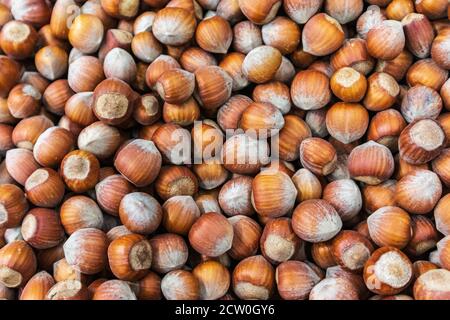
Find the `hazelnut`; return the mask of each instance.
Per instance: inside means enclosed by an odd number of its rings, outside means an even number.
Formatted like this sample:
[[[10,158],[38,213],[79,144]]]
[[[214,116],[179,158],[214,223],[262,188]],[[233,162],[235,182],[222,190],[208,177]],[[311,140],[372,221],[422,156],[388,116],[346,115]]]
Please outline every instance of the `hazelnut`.
[[[361,271],[374,250],[374,248],[369,240],[358,232],[349,230],[344,230],[331,240],[331,251],[335,261],[345,269],[353,272],[357,272]]]
[[[200,297],[200,287],[199,282],[195,276],[191,272],[184,270],[175,270],[171,271],[164,276],[161,281],[161,290],[164,296],[168,300],[198,300]]]
[[[433,270],[430,270],[421,275],[416,281],[413,288],[414,294],[414,298],[417,300],[446,300],[449,298],[450,292],[448,289],[448,285],[450,282],[450,271],[443,269],[437,269]]]
[[[300,202],[307,200],[314,199],[320,199],[322,195],[322,186],[319,180],[310,170],[304,168],[300,168],[291,178],[297,190],[297,200]]]
[[[360,101],[364,97],[367,87],[367,81],[365,77],[353,68],[347,67],[343,67],[334,73],[330,80],[330,86],[333,93],[338,97],[345,102],[356,102]]]
[[[397,183],[396,196],[396,201],[399,206],[412,213],[421,214],[425,214],[432,211],[440,198],[442,193],[442,186],[438,177],[434,172],[427,170],[417,170],[405,176]]]
[[[155,85],[158,93],[162,99],[168,103],[179,104],[184,102],[191,97],[194,91],[195,85],[195,76],[191,73],[181,69],[171,69],[164,72],[158,79]]]
[[[68,55],[66,51],[58,46],[52,45],[54,46],[46,46],[42,48],[36,53],[35,60],[36,69],[46,78],[53,81],[63,76],[67,72],[68,64]]]
[[[198,189],[198,180],[194,173],[188,168],[183,166],[168,166],[162,168],[160,172],[158,177],[155,182],[155,188],[157,193],[163,200],[167,200],[171,197],[179,195],[188,195],[192,196],[197,193]]]
[[[355,103],[338,102],[328,109],[326,116],[326,122],[327,130],[332,137],[345,144],[353,142],[361,138],[366,132],[369,122],[369,115],[366,109],[362,105]]]
[[[225,70],[217,66],[212,65],[199,68],[195,71],[196,89],[195,94],[200,105],[207,110],[212,110],[216,109],[225,103],[231,96],[233,79],[228,74]]]
[[[383,247],[376,250],[367,261],[364,268],[364,280],[366,285],[369,290],[375,293],[385,295],[393,295],[401,292],[410,284],[413,275],[412,264],[406,255],[398,249],[391,247]]]
[[[57,213],[54,210],[39,208],[31,209],[22,221],[21,231],[22,235],[25,241],[33,247],[37,249],[45,249],[53,247],[59,244],[63,240],[64,232]]]
[[[19,299],[22,300],[45,300],[45,297],[48,291],[52,288],[55,283],[55,281],[51,275],[45,271],[40,271],[33,276],[27,283],[22,290]]]
[[[102,64],[98,58],[91,56],[82,56],[77,59],[69,64],[67,77],[69,85],[73,91],[78,93],[83,92],[94,91],[97,85],[103,81],[105,77]]]
[[[432,249],[435,248],[438,238],[438,233],[434,224],[428,217],[420,215],[413,215],[411,218],[411,223],[412,235],[411,239],[406,248],[407,252],[414,256],[420,256]]]
[[[233,95],[226,101],[224,105],[219,108],[217,114],[217,121],[219,125],[223,131],[230,129],[236,130],[239,126],[239,122],[242,116],[243,111],[254,101],[246,96],[242,95]]]
[[[74,192],[84,192],[95,187],[99,179],[99,174],[100,164],[96,157],[88,151],[76,150],[67,154],[61,162],[61,174],[67,186]]]
[[[67,154],[73,149],[74,145],[74,138],[71,132],[63,128],[57,127],[52,127],[45,130],[39,137],[36,142],[33,149],[33,153],[35,158],[37,162],[43,166],[53,167],[58,166]]]
[[[242,174],[255,174],[260,170],[261,166],[269,162],[268,155],[269,147],[265,139],[256,139],[256,138],[246,134],[236,134],[227,139],[224,144],[222,150],[222,157],[225,168],[233,173]]]
[[[300,160],[302,165],[313,173],[319,175],[327,175],[334,171],[336,167],[337,157],[336,150],[330,143],[323,139],[314,137],[305,139],[301,142],[300,149]]]
[[[209,212],[213,212],[222,213],[222,210],[218,202],[218,199],[217,190],[210,190],[212,191],[207,191],[197,195],[196,194],[195,201],[200,210],[201,214],[203,214]]]
[[[433,270],[438,269],[438,266],[431,262],[423,260],[418,260],[413,263],[413,267],[414,275],[415,279],[419,278],[420,276],[430,270]]]
[[[297,23],[300,24],[305,24],[320,8],[322,6],[323,0],[287,0],[283,2],[284,9],[287,15]]]
[[[151,141],[140,139],[135,139],[130,141],[120,148],[116,154],[114,162],[115,168],[127,179],[135,185],[139,187],[146,186],[153,182],[156,178],[161,168],[162,158],[160,153],[153,142]]]
[[[42,95],[34,86],[27,84],[18,84],[11,89],[8,96],[7,103],[9,111],[13,117],[21,119],[26,118],[38,114],[41,106],[40,102]]]
[[[287,214],[293,209],[297,195],[297,189],[287,174],[270,170],[264,171],[255,176],[252,182],[252,204],[258,214],[263,217],[276,218]]]
[[[30,25],[24,22],[20,21],[13,20],[8,22],[2,27],[0,35],[0,45],[3,52],[10,57],[16,59],[23,59],[31,57],[34,52],[35,47],[38,39],[38,34],[34,28]]]
[[[370,214],[383,207],[388,206],[395,206],[396,204],[395,196],[396,188],[397,181],[393,180],[387,180],[377,185],[365,185],[362,189],[362,194],[365,211]]]
[[[301,33],[300,29],[296,23],[288,18],[282,17],[277,17],[272,21],[262,26],[262,38],[265,45],[271,46],[279,50],[283,55],[291,53],[295,50],[300,42],[301,38]]]
[[[361,193],[358,187],[354,181],[350,179],[342,179],[333,181],[326,185],[323,191],[323,199],[327,201],[335,208],[342,220],[342,221],[346,222],[350,220],[358,215],[362,207],[362,200]]]
[[[7,150],[5,158],[5,166],[8,173],[15,181],[24,186],[27,180],[32,173],[40,167],[33,156],[33,152],[29,150],[20,148]]]
[[[219,160],[207,160],[203,163],[194,165],[193,170],[197,176],[199,180],[199,185],[202,189],[209,190],[216,188],[223,184],[227,179],[229,175],[228,171],[224,167]]]
[[[399,21],[393,20],[385,20],[369,29],[367,36],[367,46],[369,54],[375,58],[385,60],[391,60],[398,56],[402,51],[405,45],[405,37],[402,25]]]
[[[315,285],[310,292],[309,296],[309,300],[358,300],[359,296],[357,288],[353,284],[352,282],[344,278],[325,278]]]
[[[80,150],[88,151],[101,160],[108,158],[114,154],[118,148],[121,142],[121,138],[119,130],[116,128],[99,121],[97,121],[86,127],[79,134],[77,143]]]
[[[254,210],[251,203],[252,184],[253,178],[246,176],[241,176],[232,179],[228,181],[222,186],[218,196],[218,201],[222,210],[223,210],[225,214],[229,216],[240,215],[246,215],[248,216],[253,214]]]
[[[372,140],[389,148],[393,152],[398,150],[398,139],[401,133],[406,126],[405,120],[402,116],[397,110],[393,109],[388,109],[383,111],[377,112],[374,116],[370,121],[367,131],[367,139]]]
[[[299,261],[284,261],[276,269],[275,278],[279,294],[283,299],[290,300],[305,300],[308,298],[311,291],[316,284],[320,282],[321,278],[319,274],[306,263]]]
[[[114,48],[106,54],[104,59],[103,66],[104,73],[107,78],[116,78],[131,84],[131,83],[135,81],[137,73],[137,69],[136,64],[132,55],[125,50],[121,48]]]
[[[192,226],[201,214],[199,209],[193,198],[190,196],[175,196],[170,198],[163,204],[162,209],[163,213],[162,218],[162,223],[165,229],[169,232],[178,234],[183,235],[187,235]]]
[[[189,232],[189,241],[192,247],[199,253],[212,257],[216,257],[221,255],[231,249],[233,240],[233,227],[229,221],[225,217],[220,214],[210,212],[212,213],[206,213],[200,216],[193,224]]]
[[[102,21],[96,16],[89,14],[81,14],[74,19],[70,27],[68,35],[68,39],[71,45],[75,48],[86,54],[90,54],[95,52],[99,49],[103,39],[104,31],[104,27]]]
[[[5,245],[5,246],[0,249],[0,283],[9,288],[15,288],[26,284],[31,277],[36,273],[37,264],[36,257],[31,247],[23,240],[17,240]]]
[[[0,95],[2,98],[6,98],[11,89],[18,83],[24,71],[23,66],[11,58],[8,57],[1,54],[0,59],[0,66],[3,71],[0,77]]]
[[[96,199],[99,206],[106,212],[113,215],[117,216],[119,213],[119,209],[120,203],[123,197],[129,193],[133,192],[133,187],[122,175],[118,174],[113,175],[109,176],[98,182],[95,188]]]
[[[180,63],[184,70],[190,72],[194,72],[201,67],[213,65],[217,65],[217,61],[215,57],[210,53],[200,48],[196,47],[190,47],[183,51],[180,57]]]
[[[325,138],[328,134],[328,133],[325,120],[326,118],[327,108],[322,108],[320,109],[314,110],[310,110],[306,112],[305,121],[307,123],[311,130],[312,134],[314,137]]]
[[[146,71],[145,78],[145,82],[150,88],[155,89],[155,85],[159,77],[166,71],[172,69],[180,68],[181,67],[177,60],[167,55],[161,55],[153,61],[148,67]]]
[[[260,238],[260,245],[263,256],[269,261],[273,263],[280,263],[289,260],[297,255],[303,244],[294,232],[291,225],[291,219],[287,218],[276,218],[268,221],[264,227],[264,229]]]
[[[195,99],[191,97],[186,101],[180,104],[172,104],[165,102],[162,109],[162,114],[163,120],[167,123],[173,123],[183,127],[188,126],[192,124],[200,118],[200,107]],[[137,118],[136,121],[140,122]],[[135,112],[139,109],[135,109]]]
[[[440,67],[434,60],[430,59],[422,59],[414,63],[408,70],[406,76],[406,80],[409,86],[423,85],[431,88],[437,91],[439,91],[447,79],[448,77],[448,71]]]
[[[273,268],[269,262],[261,255],[258,255],[249,257],[239,262],[235,268],[232,275],[233,291],[239,298],[248,300],[251,299],[266,300],[271,297],[275,284],[275,273]]]
[[[168,162],[179,165],[191,162],[191,136],[188,130],[183,128],[178,125],[171,123],[161,125],[153,134],[152,142],[162,154],[167,163]],[[159,172],[155,172],[156,176]]]
[[[430,22],[425,15],[416,13],[410,13],[401,20],[406,39],[406,43],[409,51],[419,58],[426,58],[430,53],[431,45],[434,38],[434,32],[432,26]]]
[[[102,212],[95,201],[83,195],[78,195],[69,198],[62,203],[60,210],[60,219],[66,233],[70,235],[79,229],[88,228],[94,228],[101,229],[104,221]]]
[[[83,229],[79,229],[72,234],[63,245],[65,257],[68,263],[76,268],[81,272],[85,274],[94,274],[103,270],[107,261],[107,241],[106,234],[100,230],[92,228],[87,228]]]
[[[431,119],[421,119],[423,120],[412,121],[401,133],[398,142],[400,157],[407,162],[414,165],[424,164],[438,156],[446,144],[446,137],[442,127],[435,121]]]
[[[63,115],[64,111],[65,105],[68,100],[74,93],[69,86],[67,80],[61,79],[52,83],[46,88],[42,97],[43,103],[48,111],[54,114]]]
[[[54,36],[60,39],[67,40],[69,32],[70,26],[67,22],[70,18],[74,10],[79,10],[79,6],[75,2],[74,0],[57,0],[55,4],[51,13],[50,24],[50,29]]]
[[[255,255],[259,247],[259,240],[260,240],[262,231],[260,226],[256,221],[249,217],[241,215],[236,215],[228,218],[228,222],[232,225],[233,229],[233,240],[232,244],[231,249],[227,252],[230,257],[236,260],[241,260],[248,257]]]
[[[367,220],[370,237],[378,246],[389,246],[401,249],[405,247],[410,240],[412,235],[411,224],[411,219],[407,212],[398,207],[392,206],[386,206],[377,210],[370,215]]]
[[[394,0],[390,2],[386,8],[386,12],[385,12],[388,19],[396,20],[400,21],[406,16],[411,13],[415,12],[414,4],[412,0]]]
[[[131,48],[134,55],[141,61],[146,63],[150,63],[156,59],[163,51],[163,47],[155,37],[150,31],[144,31],[136,33],[132,40],[131,44]],[[155,13],[151,12],[147,12],[150,13]]]
[[[234,50],[244,54],[248,54],[252,50],[262,45],[263,43],[261,29],[256,25],[251,22],[246,20],[247,21],[242,21],[233,26],[233,39],[232,45]]]
[[[228,269],[218,262],[211,260],[210,261],[206,261],[199,264],[192,271],[193,275],[197,278],[199,285],[200,290],[200,294],[199,298],[203,300],[213,300],[218,299],[226,294],[229,288],[230,284],[230,275]]]
[[[348,160],[348,167],[350,175],[356,180],[361,181],[367,184],[375,185],[387,180],[392,176],[394,169],[394,160],[391,151],[385,146],[375,142],[369,141],[353,149],[350,154]]]
[[[450,234],[450,215],[448,214],[447,207],[450,197],[449,195],[444,195],[439,201],[434,209],[434,214],[436,229],[440,232],[446,236]]]
[[[161,278],[155,273],[150,271],[147,275],[138,282],[139,290],[138,288],[137,298],[143,300],[160,300],[162,295],[160,286],[161,284]]]
[[[188,248],[183,238],[177,235],[169,233],[165,233],[153,237],[150,240],[153,255],[152,256],[152,264],[151,268],[159,273],[166,273],[170,271],[180,269],[186,262],[188,258]]]
[[[39,168],[32,173],[27,179],[24,186],[27,198],[30,202],[37,206],[50,208],[58,206],[64,195],[65,188],[64,183],[59,174],[51,168]]]
[[[298,205],[293,212],[292,221],[292,227],[295,233],[302,239],[306,241],[315,243],[329,240],[335,236],[339,232],[342,227],[342,221],[339,215],[332,205],[325,200],[319,199],[307,200]]]
[[[119,237],[111,242],[108,247],[108,255],[109,265],[113,274],[119,279],[129,281],[135,281],[141,279],[147,274],[152,262],[152,249],[149,241],[144,238],[144,236],[135,234],[130,234]]]
[[[371,75],[368,79],[368,86],[366,95],[363,100],[363,104],[368,110],[373,111],[382,111],[392,107],[396,100],[396,99],[400,92],[400,88],[396,80],[392,76],[387,73],[381,72],[376,72]]]
[[[108,280],[99,285],[92,296],[92,300],[137,300],[136,296],[131,287],[130,284],[125,281],[121,280]]]
[[[361,14],[363,10],[363,0],[353,0],[349,1],[343,0],[336,1],[325,1],[325,11],[332,17],[336,19],[339,23],[344,24],[357,19]]]
[[[201,48],[209,52],[214,53],[220,53],[225,54],[230,46],[232,41],[232,31],[228,21],[221,17],[217,15],[203,20],[198,24],[195,34],[196,41]]]
[[[302,40],[303,50],[316,56],[323,56],[328,55],[340,48],[345,38],[343,29],[339,22],[332,17],[324,13],[318,13],[309,19],[306,23],[302,31]],[[319,42],[318,39],[322,39]]]
[[[322,108],[328,104],[331,98],[331,91],[329,85],[329,80],[327,76],[319,71],[311,70],[305,70],[297,73],[291,85],[291,97],[295,106],[303,110],[316,110]]]
[[[416,8],[417,12],[422,13],[428,17],[430,19],[436,19],[442,17],[446,15],[446,8],[448,7],[448,3],[442,0],[433,1],[427,0],[418,1],[416,0]]]
[[[153,233],[160,225],[163,215],[163,211],[160,204],[151,196],[142,192],[134,192],[126,194],[121,200],[119,207],[119,216],[121,221],[129,231],[145,235]]]
[[[67,280],[76,280],[86,285],[86,284],[88,280],[88,276],[81,273],[72,266],[68,264],[65,258],[62,259],[57,261],[53,264],[53,277],[56,282],[59,282]]]
[[[448,48],[449,38],[449,33],[450,35],[449,29],[444,29],[438,32],[437,36],[434,39],[431,46],[431,57],[440,67],[445,69],[449,69],[450,63],[448,58],[449,52]]]
[[[93,103],[92,108],[97,118],[107,124],[114,125],[122,124],[131,117],[133,110],[133,104],[136,97],[130,86],[122,80],[114,78],[104,80],[98,84],[94,91]]]
[[[155,37],[162,43],[167,45],[178,46],[185,44],[194,36],[196,25],[195,15],[191,12],[182,8],[167,7],[158,11],[153,22],[152,31]]]
[[[284,119],[282,113],[273,105],[269,103],[259,102],[253,102],[246,108],[242,114],[240,122],[240,126],[244,131],[249,132],[255,132],[257,136],[272,136],[276,134],[284,125]]]
[[[261,1],[256,4],[249,0],[239,0],[239,6],[243,14],[252,22],[256,24],[265,24],[269,22],[274,19],[278,11],[282,4],[282,1],[278,0],[265,0]]]
[[[24,194],[22,190],[18,187],[14,185],[10,184],[0,184],[0,228],[6,228],[15,227],[19,226],[24,216],[28,210],[28,204]]]

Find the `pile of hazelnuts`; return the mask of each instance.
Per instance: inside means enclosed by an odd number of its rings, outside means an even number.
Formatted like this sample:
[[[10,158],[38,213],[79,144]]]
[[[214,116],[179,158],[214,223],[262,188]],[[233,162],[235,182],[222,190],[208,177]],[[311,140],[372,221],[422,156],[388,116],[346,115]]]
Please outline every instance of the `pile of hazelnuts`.
[[[0,0],[0,299],[43,300],[151,300],[242,299],[379,300],[450,299],[450,10],[448,0]]]

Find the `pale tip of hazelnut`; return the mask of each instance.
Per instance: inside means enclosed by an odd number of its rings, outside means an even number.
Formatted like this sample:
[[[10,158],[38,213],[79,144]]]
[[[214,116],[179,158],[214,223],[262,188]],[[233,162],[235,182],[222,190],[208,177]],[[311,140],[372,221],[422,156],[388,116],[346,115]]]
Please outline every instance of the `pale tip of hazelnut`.
[[[68,179],[79,179],[81,180],[86,179],[90,171],[90,164],[89,160],[81,156],[77,155],[71,155],[65,159],[64,163],[63,172],[64,176]]]
[[[381,282],[386,284],[394,288],[401,288],[407,285],[411,278],[412,274],[412,269],[404,260],[404,258],[394,251],[388,251],[380,256],[380,257],[374,266],[374,272],[376,276]]]
[[[434,150],[438,148],[442,145],[445,138],[444,132],[441,128],[437,123],[433,121],[428,119],[423,120],[418,122],[411,128],[410,134],[412,139],[417,146],[424,149],[428,151]]]
[[[136,271],[149,269],[151,265],[152,259],[152,253],[151,255],[152,250],[149,241],[145,240],[137,243],[132,247],[129,254],[130,260],[130,265],[132,269]]]
[[[128,108],[128,100],[126,96],[122,94],[118,93],[109,93],[101,95],[97,100],[95,106],[96,112],[101,118],[108,119],[116,119],[124,117],[127,112]]]
[[[32,173],[26,181],[25,186],[25,190],[30,190],[40,185],[45,182],[46,182],[49,177],[49,174],[47,170],[43,169],[38,169]]]
[[[240,292],[244,293],[243,296],[252,297],[257,297],[262,300],[266,300],[270,297],[270,293],[267,288],[261,286],[257,286],[249,282],[242,281],[234,285],[234,290],[238,296],[240,296]]]

